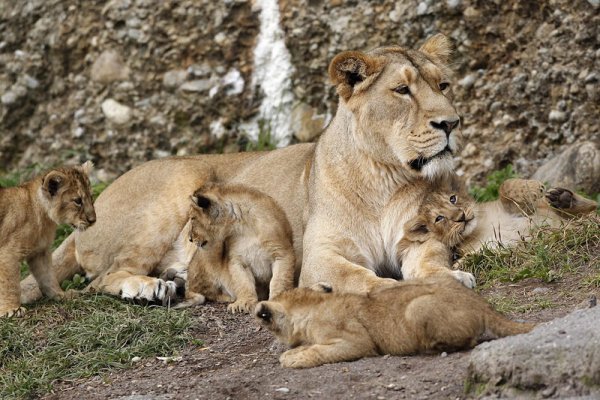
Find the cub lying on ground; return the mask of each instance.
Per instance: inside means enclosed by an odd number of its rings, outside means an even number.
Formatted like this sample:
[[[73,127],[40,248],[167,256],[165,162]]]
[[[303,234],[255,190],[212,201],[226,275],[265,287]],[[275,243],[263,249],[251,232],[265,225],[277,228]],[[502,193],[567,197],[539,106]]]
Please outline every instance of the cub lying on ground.
[[[281,355],[279,360],[283,367],[306,368],[334,362],[355,360],[362,357],[387,354],[400,355],[458,350],[472,347],[482,340],[529,332],[535,324],[513,322],[493,310],[485,300],[473,291],[466,288],[455,280],[447,277],[438,277],[401,282],[373,291],[365,296],[355,294],[327,293],[305,288],[296,289],[285,292],[272,300],[258,303],[255,310],[255,317],[281,341],[293,347]]]
[[[35,278],[43,294],[51,298],[60,298],[65,295],[51,269],[51,245],[54,240],[57,224],[69,224],[80,230],[84,230],[95,222],[96,218],[88,176],[92,166],[89,161],[79,167],[66,167],[54,169],[17,187],[0,189],[0,317],[21,316],[25,310],[20,305],[20,262],[26,260],[31,273]]]
[[[196,245],[198,249],[190,260],[188,268],[185,306],[204,301],[204,297],[219,301],[236,300],[227,307],[231,312],[251,312],[256,304],[260,294],[262,298],[271,298],[293,287],[295,259],[292,241],[292,231],[284,212],[272,198],[256,190],[240,185],[227,185],[208,183],[194,193],[188,222],[179,240],[188,240]]]

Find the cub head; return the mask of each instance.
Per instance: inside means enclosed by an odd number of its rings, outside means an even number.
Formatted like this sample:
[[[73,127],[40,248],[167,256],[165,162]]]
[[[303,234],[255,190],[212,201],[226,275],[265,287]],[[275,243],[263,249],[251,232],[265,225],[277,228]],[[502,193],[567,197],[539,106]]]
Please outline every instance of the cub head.
[[[42,178],[42,184],[39,196],[50,218],[57,224],[68,224],[80,230],[84,230],[95,223],[96,217],[90,183],[88,176],[94,166],[89,160],[80,166],[56,168],[47,172]]]
[[[226,238],[230,232],[235,221],[227,202],[223,200],[222,192],[219,185],[212,183],[208,183],[201,188],[195,191],[191,198],[191,205],[188,216],[191,223],[190,235],[189,240],[194,243],[200,248],[207,249],[218,243],[222,243]]]
[[[430,239],[434,239],[441,242],[450,247],[458,245],[463,239],[471,234],[477,225],[474,211],[475,203],[465,190],[458,189],[454,184],[427,194],[420,207],[417,216],[405,223],[404,230],[404,240],[422,243]]]
[[[453,104],[452,75],[447,65],[451,54],[451,44],[445,36],[438,34],[427,40],[419,50],[412,50],[399,47],[383,47],[366,53],[349,51],[338,54],[332,61],[329,68],[329,75],[340,97],[338,112],[350,124],[355,144],[376,161],[401,167],[408,176],[420,176],[431,178],[443,175],[453,170],[453,158],[461,148],[460,118]]]

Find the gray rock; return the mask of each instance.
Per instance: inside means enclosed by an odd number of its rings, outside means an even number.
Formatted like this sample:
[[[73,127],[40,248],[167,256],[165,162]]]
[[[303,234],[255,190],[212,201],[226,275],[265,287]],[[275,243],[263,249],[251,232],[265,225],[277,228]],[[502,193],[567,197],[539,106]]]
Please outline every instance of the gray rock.
[[[195,80],[183,83],[179,88],[180,90],[194,92],[203,92],[209,90],[213,86],[213,82],[209,79],[203,79],[201,80]]]
[[[108,120],[116,124],[125,124],[130,121],[132,112],[131,108],[127,106],[123,105],[112,99],[107,99],[102,103],[101,107],[102,111]]]
[[[184,83],[187,79],[188,75],[188,71],[186,70],[176,69],[178,70],[171,70],[166,72],[163,76],[163,84],[166,88],[170,89],[174,89],[178,87]]]
[[[539,326],[528,334],[514,336],[482,344],[475,348],[470,355],[469,375],[472,380],[498,387],[493,391],[507,394],[514,388],[536,391],[542,388],[548,390],[547,394],[558,397],[600,395],[600,330],[597,325],[600,320],[600,306],[576,311],[564,317]]]
[[[600,150],[598,144],[594,142],[588,141],[587,142],[577,143],[566,148],[562,153],[551,159],[544,164],[533,174],[532,179],[535,179],[547,182],[552,186],[558,186],[573,189],[580,189],[588,193],[596,193],[600,192]]]
[[[126,80],[129,76],[130,70],[124,63],[122,58],[119,53],[113,50],[105,50],[92,65],[91,72],[91,79],[97,82],[106,84],[115,81]]]

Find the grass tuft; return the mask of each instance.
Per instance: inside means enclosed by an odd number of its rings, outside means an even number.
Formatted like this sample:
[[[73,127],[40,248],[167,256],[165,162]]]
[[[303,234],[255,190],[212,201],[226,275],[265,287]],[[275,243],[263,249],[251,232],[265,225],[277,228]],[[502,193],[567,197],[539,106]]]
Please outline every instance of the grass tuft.
[[[595,267],[594,275],[588,278],[591,286],[600,280],[600,216],[587,216],[582,218],[565,222],[561,228],[542,227],[534,229],[531,240],[519,242],[513,246],[507,247],[502,246],[493,248],[486,246],[477,252],[466,256],[460,269],[473,273],[476,277],[479,284],[484,286],[498,281],[505,282],[514,282],[529,278],[538,278],[545,282],[560,280],[563,274],[577,271],[582,265],[589,265]]]
[[[41,301],[21,319],[4,319],[0,321],[0,399],[37,397],[50,391],[57,381],[68,381],[100,374],[114,368],[125,368],[131,366],[133,357],[173,356],[186,345],[199,343],[191,337],[192,320],[188,311],[175,312],[163,307],[145,307],[130,305],[111,297],[99,295],[88,295],[69,301],[59,302]]]
[[[499,189],[503,182],[509,179],[518,177],[517,173],[513,169],[512,165],[509,164],[503,169],[492,172],[487,178],[487,183],[485,187],[476,186],[470,189],[469,192],[477,202],[484,202],[496,200],[499,196]]]

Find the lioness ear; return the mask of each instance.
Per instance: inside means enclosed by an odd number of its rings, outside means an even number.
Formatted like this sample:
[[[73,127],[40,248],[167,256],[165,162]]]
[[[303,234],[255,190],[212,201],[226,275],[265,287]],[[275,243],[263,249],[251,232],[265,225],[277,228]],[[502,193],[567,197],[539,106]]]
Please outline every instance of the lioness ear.
[[[446,65],[449,61],[453,51],[453,47],[448,37],[440,33],[439,33],[427,39],[425,43],[423,44],[419,50],[420,51],[440,61]]]
[[[201,193],[201,190],[197,190],[191,197],[192,202],[195,207],[203,210],[207,210],[211,205],[212,203],[210,199],[205,196]]]
[[[94,166],[93,162],[88,160],[89,161],[87,161],[81,165],[81,168],[84,173],[89,176],[94,167]]]
[[[348,100],[354,92],[355,86],[367,80],[375,74],[381,71],[383,64],[376,59],[361,52],[353,51],[346,51],[335,56],[330,65],[328,70],[331,81],[337,87],[337,91],[341,98]]]
[[[43,178],[43,182],[42,184],[43,188],[51,197],[55,196],[62,185],[64,180],[64,176],[59,172],[55,171],[51,171]]]

